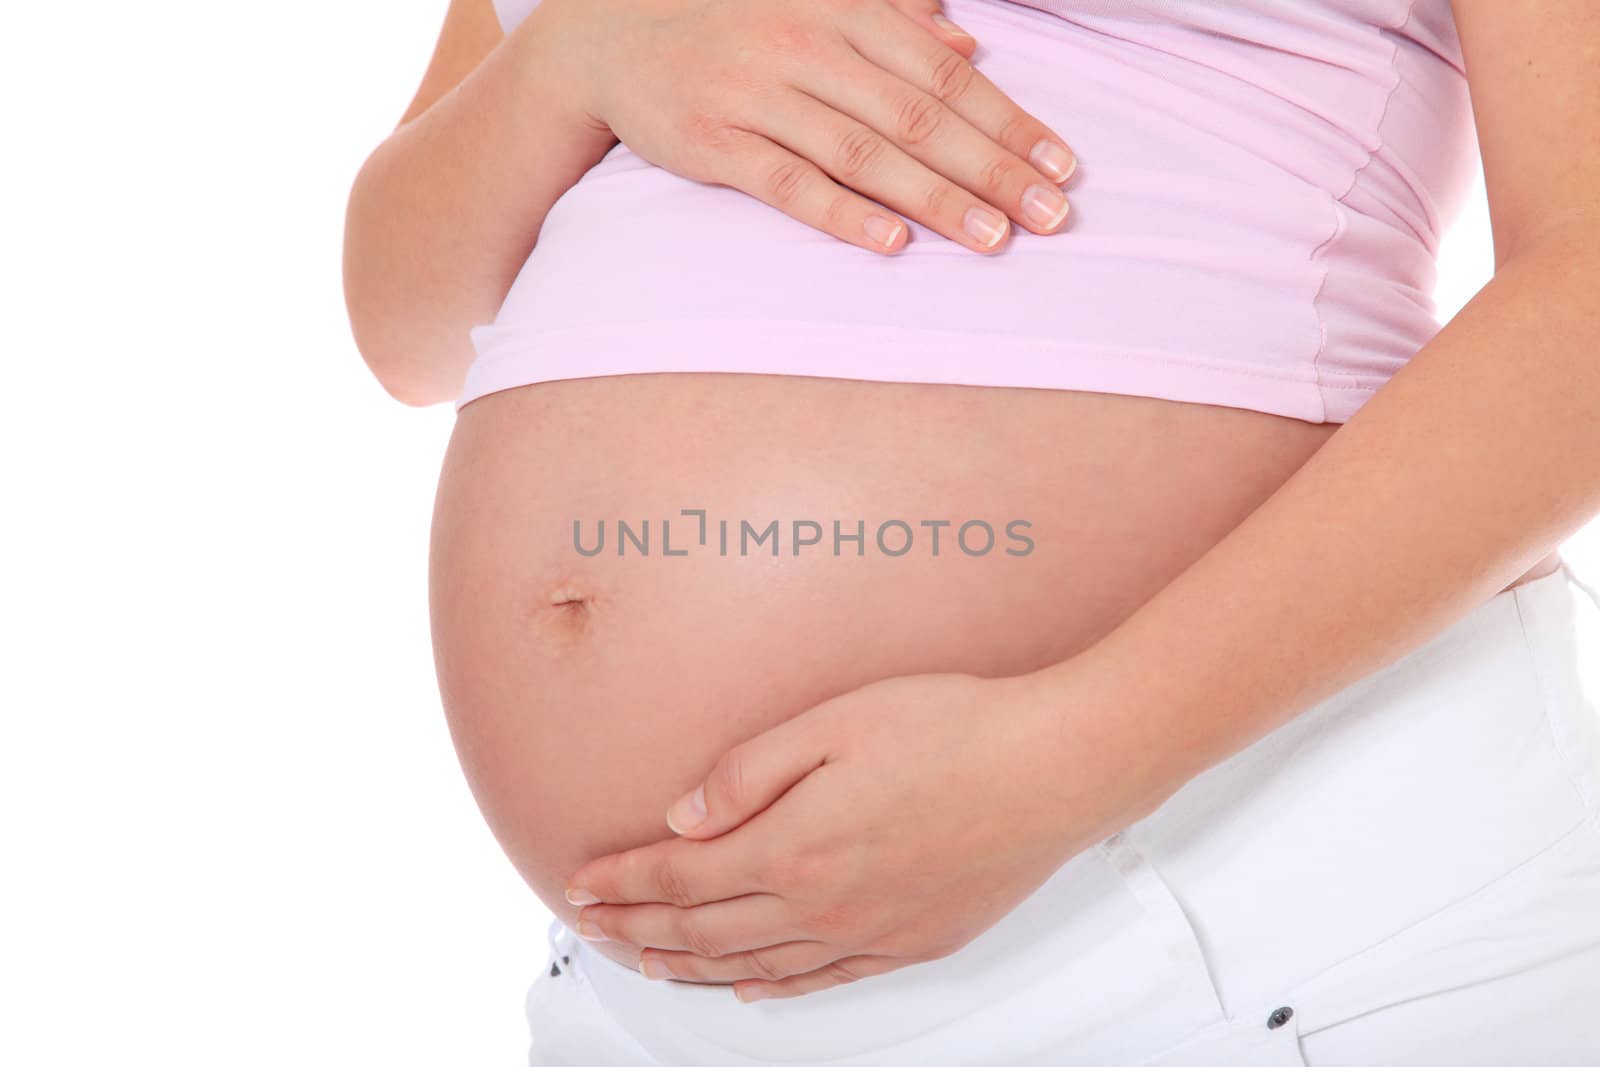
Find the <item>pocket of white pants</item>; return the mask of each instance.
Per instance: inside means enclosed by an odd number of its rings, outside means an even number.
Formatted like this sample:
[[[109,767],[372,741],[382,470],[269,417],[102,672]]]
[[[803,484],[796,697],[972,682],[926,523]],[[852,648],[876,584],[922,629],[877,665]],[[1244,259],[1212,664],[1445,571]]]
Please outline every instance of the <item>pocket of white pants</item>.
[[[1600,646],[1600,607],[1590,590],[1564,566],[1559,572],[1511,591],[1525,647],[1538,686],[1552,741],[1577,797],[1593,817],[1600,818],[1600,678],[1585,669],[1585,663]]]
[[[1303,1034],[1308,1035],[1387,1006],[1473,986],[1490,985],[1576,954],[1600,951],[1600,825],[1586,818],[1553,843],[1502,877],[1302,983],[1284,996],[1299,1010]]]
[[[1151,929],[1162,945],[1173,972],[1182,979],[1181,986],[1201,1015],[1210,1021],[1219,1022],[1225,1018],[1226,1012],[1196,931],[1175,894],[1149,860],[1121,831],[1100,842],[1096,847],[1104,859],[1122,879],[1145,913]]]
[[[548,970],[541,973],[528,988],[524,1005],[529,1034],[530,1047],[529,1060],[530,1067],[551,1067],[560,1061],[552,1059],[553,1051],[551,1047],[555,1041],[554,1028],[559,1025],[560,1009],[551,1002],[559,995],[554,984],[562,978],[553,977]]]
[[[524,1002],[530,1043],[529,1067],[581,1067],[601,1044],[604,1035],[596,1030],[588,1002],[593,994],[583,986],[571,962],[552,937],[550,956],[545,967],[530,985]]]
[[[607,1012],[584,972],[578,945],[571,933],[557,921],[552,923],[549,960],[528,991],[525,1003],[530,1042],[530,1067],[660,1067],[661,1063]]]

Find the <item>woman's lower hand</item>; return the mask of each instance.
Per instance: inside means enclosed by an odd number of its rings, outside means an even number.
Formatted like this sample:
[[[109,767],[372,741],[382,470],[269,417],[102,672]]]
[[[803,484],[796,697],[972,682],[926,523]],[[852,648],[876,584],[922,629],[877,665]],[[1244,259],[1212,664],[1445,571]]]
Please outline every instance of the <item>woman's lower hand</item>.
[[[1076,165],[1063,139],[1010,100],[968,61],[976,42],[940,16],[936,0],[547,0],[543,7],[559,10],[562,49],[593,121],[604,125],[641,158],[687,178],[737,188],[826,233],[868,250],[889,254],[903,248],[908,231],[896,212],[978,252],[1002,248],[1012,221],[1042,235],[1060,229],[1068,207],[1060,188]]]
[[[667,818],[676,838],[591,861],[569,878],[567,900],[581,906],[577,932],[642,947],[641,968],[647,977],[733,984],[741,1000],[802,994],[952,954],[1016,907],[1072,856],[1152,809],[1157,799],[1144,768],[1108,749],[1105,731],[1061,704],[1072,697],[1042,674],[997,680],[941,673],[888,679],[828,701],[724,753],[702,785],[674,804]]]

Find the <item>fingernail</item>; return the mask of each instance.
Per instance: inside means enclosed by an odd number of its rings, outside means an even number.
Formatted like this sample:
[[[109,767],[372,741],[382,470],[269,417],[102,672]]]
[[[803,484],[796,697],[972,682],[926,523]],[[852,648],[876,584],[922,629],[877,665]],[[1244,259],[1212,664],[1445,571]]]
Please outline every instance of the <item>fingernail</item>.
[[[948,34],[968,39],[975,39],[971,34],[961,28],[942,14],[935,14],[930,18],[938,27]]]
[[[680,834],[693,829],[705,821],[707,814],[703,784],[689,794],[679,799],[668,811],[666,819],[670,829]]]
[[[1022,199],[1022,205],[1025,216],[1037,227],[1044,230],[1054,230],[1065,218],[1069,209],[1065,196],[1055,187],[1036,184],[1027,188]]]
[[[735,995],[737,999],[744,1003],[749,1003],[765,999],[768,995],[766,991],[758,987],[753,988],[749,987],[742,989],[735,987]]]
[[[904,226],[899,220],[876,215],[868,215],[863,224],[863,228],[870,240],[886,249],[892,247]]]
[[[673,977],[667,966],[663,961],[653,958],[641,958],[640,965],[641,972],[646,979],[655,980],[661,980]]]
[[[1034,146],[1029,155],[1030,161],[1039,169],[1058,183],[1064,182],[1070,178],[1075,171],[1077,164],[1075,156],[1068,150],[1048,139],[1042,139]]]
[[[963,223],[965,231],[984,248],[992,248],[1005,236],[1008,220],[997,212],[985,208],[973,207],[966,212]]]
[[[599,898],[589,891],[581,888],[572,888],[565,891],[565,899],[569,904],[580,907],[600,902]]]
[[[606,936],[595,923],[585,920],[580,920],[577,925],[576,931],[580,937],[590,941],[603,941],[608,940]]]

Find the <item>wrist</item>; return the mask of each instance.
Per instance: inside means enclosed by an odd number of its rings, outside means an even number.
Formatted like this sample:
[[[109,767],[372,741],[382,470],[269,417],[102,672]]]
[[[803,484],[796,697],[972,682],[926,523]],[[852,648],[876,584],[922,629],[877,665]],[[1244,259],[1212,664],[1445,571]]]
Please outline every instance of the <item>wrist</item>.
[[[1093,648],[1018,679],[1032,740],[1045,767],[1053,802],[1081,812],[1086,822],[1081,831],[1091,836],[1078,847],[1097,841],[1151,814],[1199,770],[1160,728],[1156,710],[1141,705],[1140,688],[1120,666]]]
[[[546,123],[552,123],[565,133],[561,142],[587,146],[596,151],[596,161],[618,141],[615,135],[598,114],[597,88],[592,77],[597,65],[582,44],[581,28],[570,20],[585,15],[580,8],[575,9],[568,0],[544,0],[508,34],[502,47],[508,50],[517,73],[520,99],[537,104]]]

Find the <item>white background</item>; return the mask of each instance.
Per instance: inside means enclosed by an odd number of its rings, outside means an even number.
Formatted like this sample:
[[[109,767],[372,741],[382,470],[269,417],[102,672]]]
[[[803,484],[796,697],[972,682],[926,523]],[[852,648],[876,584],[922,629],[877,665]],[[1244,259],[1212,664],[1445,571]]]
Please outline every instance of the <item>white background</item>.
[[[368,375],[348,335],[340,282],[342,219],[350,179],[407,105],[433,45],[446,0],[282,0],[274,5],[116,2],[16,4],[0,41],[7,156],[0,199],[0,349],[11,402],[0,432],[5,461],[3,737],[0,741],[0,1061],[16,1064],[509,1064],[524,1062],[523,988],[543,962],[545,914],[492,842],[461,779],[437,703],[427,631],[425,563],[433,484],[454,416],[448,405],[418,412],[391,401]],[[1445,246],[1440,313],[1450,315],[1488,278],[1491,260],[1482,192]],[[1580,573],[1597,573],[1600,534],[1591,526],[1567,551]]]

